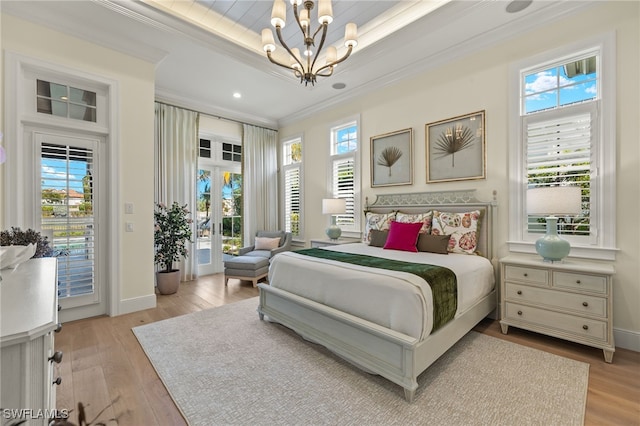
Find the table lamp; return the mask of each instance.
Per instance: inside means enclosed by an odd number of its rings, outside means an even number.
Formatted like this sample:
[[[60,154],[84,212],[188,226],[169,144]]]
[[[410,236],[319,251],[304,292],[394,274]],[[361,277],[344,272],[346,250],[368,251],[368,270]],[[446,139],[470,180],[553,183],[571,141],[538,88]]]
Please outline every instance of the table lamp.
[[[341,229],[337,226],[336,221],[336,214],[344,214],[346,211],[346,203],[345,199],[331,198],[333,199],[322,199],[322,213],[332,215],[331,220],[331,224],[326,230],[326,234],[329,238],[333,240],[337,240],[341,235]]]
[[[557,235],[557,217],[554,215],[568,216],[577,215],[582,212],[581,205],[581,188],[576,186],[556,186],[554,187],[544,187],[534,188],[527,190],[527,213],[530,215],[539,215],[543,216],[548,215],[546,218],[546,234],[537,240],[535,244],[537,253],[547,262],[553,262],[560,261],[570,253],[570,243]]]

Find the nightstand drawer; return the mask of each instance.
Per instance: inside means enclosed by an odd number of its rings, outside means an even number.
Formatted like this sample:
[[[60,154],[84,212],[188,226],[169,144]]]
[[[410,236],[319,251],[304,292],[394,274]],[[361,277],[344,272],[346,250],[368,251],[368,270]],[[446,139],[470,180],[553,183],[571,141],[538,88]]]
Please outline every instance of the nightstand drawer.
[[[555,287],[563,287],[573,289],[588,291],[606,294],[607,288],[606,278],[602,276],[598,276],[575,273],[553,271],[553,282]]]
[[[507,320],[513,320],[513,325],[517,326],[519,322],[526,323],[532,326],[531,329],[535,331],[535,325],[549,329],[553,329],[560,332],[567,333],[579,339],[586,339],[607,343],[607,323],[604,321],[600,321],[547,310],[506,302],[506,314]]]
[[[607,300],[602,297],[592,296],[574,293],[562,292],[554,290],[522,285],[507,283],[506,288],[506,299],[510,301],[515,301],[519,303],[524,303],[542,305],[577,313],[583,315],[597,316],[603,318],[607,318]]]
[[[545,286],[549,281],[549,275],[547,270],[534,268],[514,266],[505,266],[505,279],[510,280]]]

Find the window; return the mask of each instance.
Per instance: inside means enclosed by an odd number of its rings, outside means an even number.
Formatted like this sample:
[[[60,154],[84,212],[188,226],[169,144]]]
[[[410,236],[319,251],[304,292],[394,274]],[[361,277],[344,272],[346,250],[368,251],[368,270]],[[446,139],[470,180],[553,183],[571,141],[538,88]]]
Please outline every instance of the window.
[[[511,70],[518,81],[512,83],[514,97],[518,96],[513,113],[516,124],[512,139],[517,145],[510,155],[511,181],[510,214],[517,216],[510,219],[510,250],[534,252],[532,243],[546,230],[545,218],[538,215],[527,215],[526,190],[530,188],[556,186],[580,186],[582,196],[582,213],[574,217],[559,217],[558,232],[572,244],[571,256],[612,259],[615,240],[615,141],[613,113],[615,102],[613,98],[613,61],[607,61],[607,40],[589,46],[563,49],[523,63]]]
[[[284,205],[284,226],[286,232],[291,232],[293,237],[302,237],[302,206],[301,191],[303,171],[302,170],[302,140],[300,137],[282,142],[282,162]]]
[[[239,163],[242,161],[241,157],[242,149],[241,145],[237,144],[227,143],[222,143],[222,159],[225,161],[231,161]]]
[[[330,190],[331,197],[346,199],[346,214],[336,215],[336,223],[344,232],[360,232],[359,174],[358,163],[357,159],[359,150],[358,120],[356,120],[331,128],[331,172],[330,177],[331,181]]]
[[[199,141],[199,157],[204,158],[212,158],[211,155],[212,150],[211,152],[212,147],[211,144],[211,140],[207,139],[200,138]]]
[[[42,80],[37,80],[36,84],[37,88],[37,97],[36,102],[37,108],[37,112],[62,117],[92,122],[96,122],[96,103],[97,97],[95,92],[85,90],[65,85],[50,82]]]

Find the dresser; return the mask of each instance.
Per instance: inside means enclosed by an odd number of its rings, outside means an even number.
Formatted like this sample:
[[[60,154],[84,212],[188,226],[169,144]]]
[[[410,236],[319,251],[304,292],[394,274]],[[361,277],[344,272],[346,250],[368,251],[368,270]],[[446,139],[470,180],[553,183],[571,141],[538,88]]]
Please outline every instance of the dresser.
[[[30,259],[14,268],[1,270],[2,278],[0,285],[0,374],[0,404],[3,421],[26,420],[26,425],[47,425],[55,407],[55,386],[62,380],[56,375],[56,365],[62,360],[62,353],[54,351],[54,332],[59,329],[58,318],[57,287],[57,260],[53,258]]]
[[[501,330],[506,335],[510,326],[521,328],[603,349],[605,361],[611,364],[615,350],[613,333],[612,278],[615,272],[612,265],[570,260],[555,263],[545,262],[540,258],[526,256],[510,255],[500,260],[501,268]]]

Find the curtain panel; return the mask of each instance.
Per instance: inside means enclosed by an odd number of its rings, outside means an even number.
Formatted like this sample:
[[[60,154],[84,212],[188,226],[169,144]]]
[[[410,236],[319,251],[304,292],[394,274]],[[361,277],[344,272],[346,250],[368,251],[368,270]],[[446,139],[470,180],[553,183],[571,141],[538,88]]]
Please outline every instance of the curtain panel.
[[[196,199],[196,184],[198,152],[198,133],[199,113],[155,102],[155,195],[154,199],[156,203],[162,202],[169,206],[175,201],[182,205],[187,205],[192,217],[192,235],[196,237],[196,212],[197,208]],[[193,242],[188,245],[188,258],[180,260],[181,281],[187,281],[197,278],[198,263],[196,241],[193,237]]]
[[[243,225],[244,246],[252,245],[256,230],[279,230],[278,204],[277,131],[249,125],[243,123],[243,213]]]

